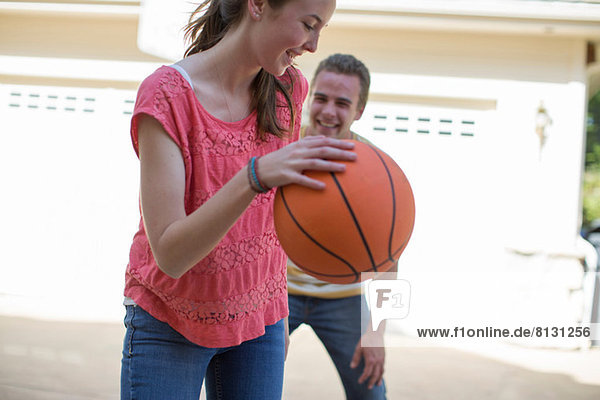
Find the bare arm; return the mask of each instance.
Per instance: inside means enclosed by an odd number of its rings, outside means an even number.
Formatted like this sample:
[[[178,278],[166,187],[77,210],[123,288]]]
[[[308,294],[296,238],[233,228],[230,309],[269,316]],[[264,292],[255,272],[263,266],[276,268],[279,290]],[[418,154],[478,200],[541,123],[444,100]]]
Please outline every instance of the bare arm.
[[[246,166],[242,169],[211,198],[191,214],[186,215],[184,206],[185,184],[185,172],[183,158],[178,147],[154,118],[143,116],[139,124],[139,150],[141,170],[141,202],[144,224],[155,259],[162,271],[174,278],[180,277],[206,256],[215,247],[246,209],[256,195],[248,183]],[[323,183],[312,180],[301,174],[304,169],[319,169],[333,171],[343,170],[343,164],[331,162],[323,159],[354,160],[355,154],[342,149],[352,149],[344,142],[324,138],[319,141],[305,141],[294,143],[261,158],[260,167],[261,178],[267,186],[272,187],[294,182],[321,189]]]
[[[160,268],[171,277],[178,278],[209,253],[218,243],[252,201],[255,193],[248,184],[244,167],[218,192],[201,207],[186,217],[184,205],[185,185],[185,172],[183,158],[180,150],[155,119],[144,116],[140,121],[139,130],[139,148],[141,171],[141,199],[143,219],[154,256]]]

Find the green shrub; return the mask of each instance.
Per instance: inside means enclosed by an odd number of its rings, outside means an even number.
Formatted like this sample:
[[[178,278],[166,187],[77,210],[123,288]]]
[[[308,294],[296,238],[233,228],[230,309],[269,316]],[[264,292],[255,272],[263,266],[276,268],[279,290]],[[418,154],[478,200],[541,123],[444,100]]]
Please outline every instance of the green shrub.
[[[592,221],[596,219],[600,219],[600,91],[590,100],[588,107],[588,116],[586,142],[585,167],[583,190],[583,223],[584,227]]]
[[[584,175],[583,192],[583,225],[586,226],[592,221],[600,218],[600,169],[596,169],[594,170],[587,170]]]

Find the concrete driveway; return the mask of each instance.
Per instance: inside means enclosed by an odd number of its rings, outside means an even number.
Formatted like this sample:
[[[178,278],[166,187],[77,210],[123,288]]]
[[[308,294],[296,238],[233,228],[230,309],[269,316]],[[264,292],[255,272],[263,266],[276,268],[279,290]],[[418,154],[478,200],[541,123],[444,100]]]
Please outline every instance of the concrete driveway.
[[[583,351],[530,349],[508,345],[497,346],[468,351],[449,348],[417,347],[397,346],[387,350],[386,375],[389,399],[433,400],[448,399],[495,399],[502,400],[537,399],[600,400],[600,349]],[[0,400],[62,400],[119,399],[120,352],[124,329],[121,324],[107,324],[43,321],[12,317],[0,317]],[[294,333],[286,367],[284,400],[344,399],[344,395],[334,368],[318,340],[309,328],[302,327]],[[397,338],[391,336],[389,342],[397,342]]]

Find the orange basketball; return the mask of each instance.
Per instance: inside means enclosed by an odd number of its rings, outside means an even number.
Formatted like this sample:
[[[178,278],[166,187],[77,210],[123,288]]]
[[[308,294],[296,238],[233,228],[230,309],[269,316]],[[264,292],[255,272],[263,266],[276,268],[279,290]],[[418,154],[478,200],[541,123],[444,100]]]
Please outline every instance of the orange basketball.
[[[334,283],[353,283],[361,281],[361,272],[385,272],[396,262],[407,245],[413,229],[415,214],[414,198],[411,187],[403,171],[387,154],[375,147],[354,140],[357,158],[354,162],[346,162],[346,170],[341,173],[306,171],[306,175],[326,183],[325,190],[314,190],[298,185],[289,185],[278,188],[274,204],[275,227],[279,239],[289,258],[305,272],[319,279]]]

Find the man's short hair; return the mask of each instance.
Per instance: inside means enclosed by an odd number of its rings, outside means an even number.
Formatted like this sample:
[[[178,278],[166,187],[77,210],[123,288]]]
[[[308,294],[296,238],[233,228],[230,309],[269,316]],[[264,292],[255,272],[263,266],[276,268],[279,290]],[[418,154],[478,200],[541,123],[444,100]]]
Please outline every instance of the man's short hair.
[[[320,62],[315,72],[311,87],[313,87],[319,73],[324,70],[330,72],[348,75],[354,75],[358,77],[360,84],[360,90],[358,103],[357,107],[359,110],[364,108],[367,102],[370,84],[370,73],[366,66],[359,60],[353,56],[348,54],[341,54],[338,53],[331,55]]]

